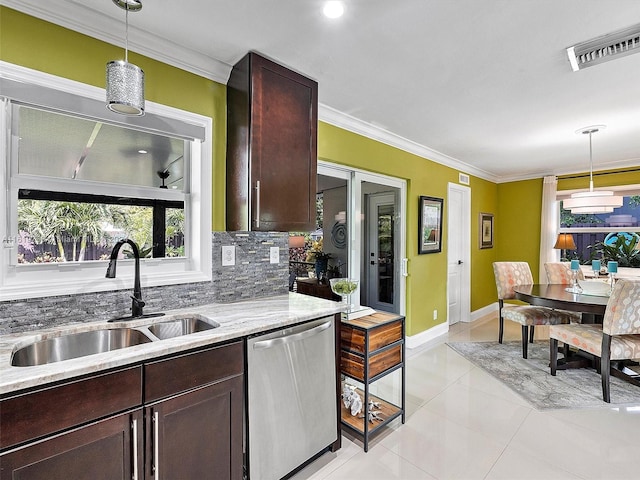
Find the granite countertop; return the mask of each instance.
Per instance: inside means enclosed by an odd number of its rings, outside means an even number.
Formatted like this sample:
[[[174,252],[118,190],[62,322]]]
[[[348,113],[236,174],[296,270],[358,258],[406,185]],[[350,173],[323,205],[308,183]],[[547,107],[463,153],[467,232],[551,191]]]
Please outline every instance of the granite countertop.
[[[24,389],[138,362],[199,347],[210,345],[285,326],[341,312],[344,307],[339,303],[296,293],[227,304],[213,304],[165,312],[165,316],[114,322],[93,322],[43,329],[38,331],[0,336],[0,395]],[[195,314],[218,323],[219,327],[214,329],[86,356],[38,366],[22,367],[11,367],[11,357],[14,351],[33,342],[62,335],[106,328],[139,327],[170,320],[186,314]]]

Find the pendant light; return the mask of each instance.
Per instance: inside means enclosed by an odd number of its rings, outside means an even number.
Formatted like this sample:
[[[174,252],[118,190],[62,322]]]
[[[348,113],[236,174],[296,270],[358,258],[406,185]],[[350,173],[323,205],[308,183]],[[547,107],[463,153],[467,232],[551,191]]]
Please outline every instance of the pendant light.
[[[136,12],[142,9],[141,0],[112,0],[116,5],[125,10],[125,23],[126,27],[125,46],[125,59],[108,62],[106,66],[106,105],[109,110],[123,115],[140,116],[144,115],[145,104],[144,97],[144,71],[137,66],[128,62],[128,12]]]
[[[563,208],[570,209],[572,214],[590,214],[611,213],[614,209],[623,205],[623,196],[614,195],[614,192],[609,190],[593,190],[593,183],[592,135],[600,130],[607,128],[603,125],[596,125],[594,126],[585,127],[575,132],[582,134],[589,135],[590,174],[589,190],[572,194],[570,198],[563,201]]]

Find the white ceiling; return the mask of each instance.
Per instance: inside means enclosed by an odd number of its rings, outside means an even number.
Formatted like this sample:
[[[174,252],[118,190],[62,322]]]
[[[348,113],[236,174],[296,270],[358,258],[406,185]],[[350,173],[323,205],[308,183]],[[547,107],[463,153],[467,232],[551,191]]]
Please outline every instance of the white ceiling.
[[[594,169],[640,166],[640,53],[573,73],[564,50],[570,45],[640,23],[640,0],[344,0],[346,11],[342,18],[330,21],[321,14],[323,0],[143,0],[143,10],[130,14],[129,49],[226,84],[231,66],[250,50],[255,50],[318,81],[321,119],[397,146],[486,179],[499,182],[589,170],[588,138],[574,131],[592,124],[606,124],[607,128],[593,137]],[[123,47],[125,13],[108,0],[0,0],[2,4]]]

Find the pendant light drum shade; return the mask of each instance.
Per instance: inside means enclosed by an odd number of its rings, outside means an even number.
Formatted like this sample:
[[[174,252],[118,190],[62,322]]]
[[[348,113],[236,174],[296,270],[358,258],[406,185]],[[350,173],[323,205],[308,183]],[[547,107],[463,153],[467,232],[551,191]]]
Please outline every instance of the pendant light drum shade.
[[[135,65],[122,60],[108,62],[106,68],[106,80],[107,108],[117,113],[128,115],[140,116],[144,114],[145,105],[144,94],[144,73],[142,69]]]
[[[129,11],[136,12],[142,9],[141,0],[113,0],[114,4],[125,10],[125,59],[108,62],[106,66],[106,105],[108,109],[116,113],[132,116],[144,116],[145,105],[144,94],[144,73],[142,69],[135,65],[128,62],[128,17]]]
[[[607,128],[603,125],[593,125],[576,131],[577,134],[589,135],[589,143],[590,175],[589,190],[572,194],[571,198],[563,200],[563,208],[571,210],[571,214],[591,214],[612,213],[614,209],[623,205],[623,197],[614,194],[614,192],[609,190],[594,190],[593,183],[593,163],[592,140],[592,135],[602,129]]]
[[[616,208],[622,206],[623,202],[622,197],[614,195],[614,191],[598,190],[592,190],[573,194],[570,199],[563,200],[563,208],[571,210],[573,214],[600,213],[611,213]]]

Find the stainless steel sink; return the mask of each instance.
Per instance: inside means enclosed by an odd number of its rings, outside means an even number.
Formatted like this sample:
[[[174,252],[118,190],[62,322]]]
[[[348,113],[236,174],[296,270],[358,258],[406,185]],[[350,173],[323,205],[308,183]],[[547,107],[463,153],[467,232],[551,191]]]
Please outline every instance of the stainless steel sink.
[[[202,320],[196,317],[188,317],[152,324],[147,327],[151,333],[160,339],[167,339],[217,328],[220,325],[216,323],[211,323]]]
[[[139,330],[128,328],[116,328],[90,331],[66,335],[39,341],[21,348],[12,354],[11,365],[19,367],[42,365],[109,351],[150,342],[152,340]]]

